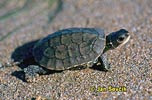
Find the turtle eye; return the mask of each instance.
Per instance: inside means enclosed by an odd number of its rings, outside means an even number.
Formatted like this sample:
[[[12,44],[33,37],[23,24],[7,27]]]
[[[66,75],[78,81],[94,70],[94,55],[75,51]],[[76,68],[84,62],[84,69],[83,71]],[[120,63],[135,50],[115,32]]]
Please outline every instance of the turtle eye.
[[[123,37],[119,37],[118,40],[118,42],[120,42],[124,41],[125,38]]]

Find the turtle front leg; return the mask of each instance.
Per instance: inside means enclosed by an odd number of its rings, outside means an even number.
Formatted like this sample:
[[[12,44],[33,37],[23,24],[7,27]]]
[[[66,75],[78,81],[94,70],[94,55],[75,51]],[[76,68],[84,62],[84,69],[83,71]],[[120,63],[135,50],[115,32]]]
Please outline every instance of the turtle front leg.
[[[100,68],[104,71],[108,71],[111,67],[110,64],[107,59],[107,55],[106,54],[102,54],[102,55],[98,57],[98,60],[97,65],[100,66],[102,67]]]
[[[23,70],[25,73],[25,78],[27,82],[30,82],[34,80],[34,78],[40,74],[45,74],[48,72],[41,67],[37,65],[29,65],[28,67],[23,69]]]

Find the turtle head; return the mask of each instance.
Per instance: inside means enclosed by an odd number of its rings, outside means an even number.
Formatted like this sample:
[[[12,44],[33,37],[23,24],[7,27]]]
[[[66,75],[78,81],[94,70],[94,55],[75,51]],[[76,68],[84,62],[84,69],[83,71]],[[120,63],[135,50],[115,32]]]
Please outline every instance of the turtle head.
[[[128,41],[130,38],[129,32],[128,31],[124,29],[121,29],[115,32],[113,32],[106,36],[106,46],[104,51],[105,51],[117,48],[119,46],[121,46],[128,42]]]

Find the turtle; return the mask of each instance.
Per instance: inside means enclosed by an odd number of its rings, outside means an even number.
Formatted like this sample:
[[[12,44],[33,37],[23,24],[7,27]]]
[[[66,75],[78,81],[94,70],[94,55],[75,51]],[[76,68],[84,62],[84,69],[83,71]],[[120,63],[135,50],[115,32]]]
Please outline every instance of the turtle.
[[[130,37],[130,36],[129,32],[125,29],[121,29],[117,31],[111,33],[107,35],[105,35],[104,30],[100,28],[92,28],[72,27],[74,28],[70,28],[62,29],[51,34],[41,39],[36,43],[32,49],[32,54],[34,58],[34,60],[39,64],[37,65],[30,65],[26,68],[24,68],[24,72],[26,73],[26,77],[29,76],[34,76],[37,74],[45,74],[48,70],[61,71],[66,70],[80,66],[92,67],[94,64],[101,63],[100,67],[105,69],[107,72],[110,68],[110,64],[107,60],[107,56],[106,52],[110,50],[112,50],[127,43]]]

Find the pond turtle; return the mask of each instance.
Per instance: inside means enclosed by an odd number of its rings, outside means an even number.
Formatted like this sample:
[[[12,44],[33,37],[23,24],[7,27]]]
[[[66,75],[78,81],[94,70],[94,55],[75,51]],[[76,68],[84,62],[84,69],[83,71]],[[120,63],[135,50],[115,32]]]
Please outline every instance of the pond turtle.
[[[40,66],[40,67],[36,65],[31,65],[26,68],[24,68],[24,72],[28,74],[29,75],[34,75],[37,73],[46,73],[45,69],[54,70],[64,70],[79,66],[85,66],[90,67],[94,64],[98,62],[103,64],[100,66],[106,70],[109,70],[110,66],[107,60],[105,52],[116,48],[119,46],[124,44],[129,40],[130,36],[128,31],[124,29],[121,29],[115,32],[110,33],[109,35],[105,36],[104,30],[99,28],[69,28],[67,29],[63,29],[53,33],[42,39],[37,42],[33,48],[33,49],[32,53],[35,60]]]

